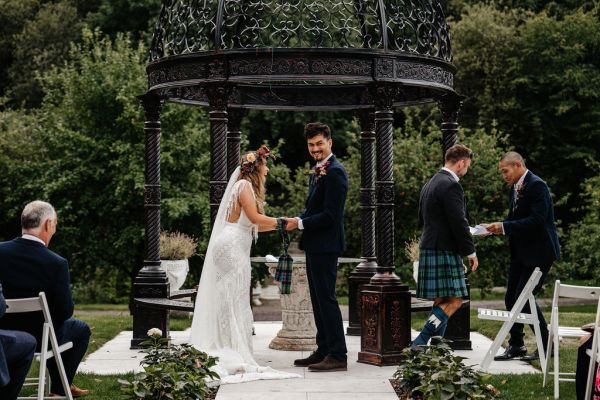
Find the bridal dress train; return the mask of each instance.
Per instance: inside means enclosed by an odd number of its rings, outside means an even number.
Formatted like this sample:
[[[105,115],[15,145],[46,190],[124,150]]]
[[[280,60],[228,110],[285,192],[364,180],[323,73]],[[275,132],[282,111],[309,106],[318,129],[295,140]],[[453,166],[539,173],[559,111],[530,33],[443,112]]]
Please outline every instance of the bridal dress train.
[[[299,378],[298,374],[288,373],[258,365],[253,356],[252,339],[253,317],[249,301],[251,280],[250,252],[253,239],[257,238],[257,226],[253,225],[242,209],[239,218],[235,223],[227,221],[229,213],[238,201],[240,193],[247,187],[253,190],[249,181],[239,180],[239,166],[230,179],[214,223],[204,263],[196,301],[191,331],[190,342],[194,347],[220,359],[213,370],[219,374],[221,383],[235,383],[266,379],[276,379]]]

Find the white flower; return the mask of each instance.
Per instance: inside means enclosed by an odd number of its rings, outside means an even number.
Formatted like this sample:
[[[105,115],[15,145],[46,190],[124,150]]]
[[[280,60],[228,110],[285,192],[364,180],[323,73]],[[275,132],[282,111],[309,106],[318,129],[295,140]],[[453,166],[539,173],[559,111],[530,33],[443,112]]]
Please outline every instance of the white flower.
[[[247,157],[247,161],[252,162],[254,162],[256,160],[256,156],[253,152],[249,152],[251,153],[248,153],[246,159]]]
[[[161,338],[162,336],[162,332],[160,329],[156,328],[152,328],[146,332],[149,337],[156,338]]]

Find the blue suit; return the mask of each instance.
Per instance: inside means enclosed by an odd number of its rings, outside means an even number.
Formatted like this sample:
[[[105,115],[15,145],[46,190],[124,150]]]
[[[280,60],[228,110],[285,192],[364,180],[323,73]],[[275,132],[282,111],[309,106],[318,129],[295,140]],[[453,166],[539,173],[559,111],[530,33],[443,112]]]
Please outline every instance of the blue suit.
[[[300,215],[304,228],[300,242],[300,248],[306,251],[307,273],[315,322],[317,329],[317,353],[325,356],[329,355],[340,360],[346,360],[347,354],[342,318],[335,292],[337,272],[337,260],[339,255],[345,248],[343,217],[348,184],[347,174],[343,166],[335,157],[331,156],[325,174],[318,177],[311,175],[305,211]]]
[[[503,222],[504,232],[509,238],[510,253],[511,257],[505,301],[506,308],[510,311],[536,266],[540,268],[543,274],[533,293],[537,294],[541,288],[549,270],[554,261],[560,258],[560,247],[554,219],[553,205],[548,185],[540,178],[528,170],[519,193],[515,194],[514,186],[510,189],[509,200],[509,211],[508,218]],[[523,324],[514,324],[510,332],[511,336],[509,342],[511,346],[521,347],[524,343],[523,338]],[[547,347],[548,333],[547,324],[539,307],[536,302],[537,311],[540,321],[540,325],[543,343]],[[522,312],[530,312],[527,303]]]
[[[59,345],[71,341],[74,347],[61,354],[69,383],[73,381],[77,368],[87,349],[91,332],[89,328],[85,322],[72,318],[74,308],[71,294],[68,262],[62,257],[48,249],[42,243],[17,237],[15,240],[0,243],[0,281],[4,286],[4,293],[7,299],[16,298],[37,297],[40,292],[45,292],[53,324]],[[41,312],[25,317],[19,314],[11,314],[0,320],[0,328],[9,328],[29,332],[37,339],[39,346],[44,318]],[[52,393],[64,395],[63,389],[55,362],[53,358],[47,363],[52,383],[51,388]]]
[[[5,400],[11,400],[16,399],[26,377],[32,362],[36,346],[36,339],[31,335],[24,332],[5,330],[0,330],[0,399]],[[0,286],[0,319],[4,316],[6,308],[6,304],[1,285]]]

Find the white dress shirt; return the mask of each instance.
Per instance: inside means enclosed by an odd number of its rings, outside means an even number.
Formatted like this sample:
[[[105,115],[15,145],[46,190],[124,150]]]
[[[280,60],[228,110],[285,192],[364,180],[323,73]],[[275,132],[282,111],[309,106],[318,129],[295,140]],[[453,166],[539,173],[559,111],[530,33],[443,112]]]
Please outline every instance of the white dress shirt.
[[[330,153],[326,158],[321,161],[317,162],[314,168],[322,166],[325,162],[327,162],[333,155],[333,153]],[[304,229],[302,219],[299,218],[301,217],[296,217],[296,218],[298,222],[298,228],[299,230],[303,230]]]
[[[45,247],[45,243],[42,240],[35,236],[27,234],[23,234],[22,237],[22,238],[27,240],[36,241],[44,245]]]
[[[516,202],[518,198],[518,190],[520,190],[523,185],[524,180],[526,176],[529,171],[526,169],[522,176],[519,179],[514,185],[513,198],[512,206],[515,207]],[[504,223],[502,221],[501,225],[502,229],[502,234],[505,235],[504,227]]]

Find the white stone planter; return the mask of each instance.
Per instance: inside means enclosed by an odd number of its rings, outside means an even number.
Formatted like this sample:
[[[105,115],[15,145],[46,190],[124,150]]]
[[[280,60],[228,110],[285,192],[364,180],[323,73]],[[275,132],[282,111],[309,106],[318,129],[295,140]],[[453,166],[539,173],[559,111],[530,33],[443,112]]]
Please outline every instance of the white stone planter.
[[[184,283],[186,279],[187,275],[189,271],[189,264],[187,259],[183,260],[161,260],[161,268],[166,272],[168,279],[171,293],[172,291],[179,290]]]

